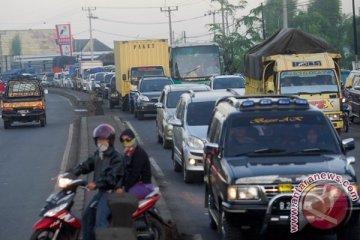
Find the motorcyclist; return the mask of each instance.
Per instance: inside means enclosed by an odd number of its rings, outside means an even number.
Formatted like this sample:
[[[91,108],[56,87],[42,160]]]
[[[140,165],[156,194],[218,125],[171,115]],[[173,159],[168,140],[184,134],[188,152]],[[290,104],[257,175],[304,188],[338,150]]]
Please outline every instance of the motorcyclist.
[[[124,148],[124,157],[126,165],[124,184],[124,190],[135,195],[138,199],[142,199],[146,197],[150,193],[154,190],[151,181],[151,167],[149,158],[146,152],[136,141],[135,135],[132,130],[126,129],[121,133],[120,137],[120,141]]]
[[[76,176],[83,174],[87,174],[94,171],[94,177],[93,182],[89,182],[86,188],[90,190],[94,190],[98,189],[98,191],[92,199],[84,212],[82,220],[82,224],[83,240],[95,240],[95,228],[102,227],[109,227],[109,222],[110,210],[107,201],[107,194],[122,187],[124,172],[125,170],[124,161],[120,153],[114,149],[115,134],[115,130],[110,124],[100,124],[93,130],[93,138],[97,147],[97,149],[93,155],[89,156],[87,160],[81,163],[68,171]]]

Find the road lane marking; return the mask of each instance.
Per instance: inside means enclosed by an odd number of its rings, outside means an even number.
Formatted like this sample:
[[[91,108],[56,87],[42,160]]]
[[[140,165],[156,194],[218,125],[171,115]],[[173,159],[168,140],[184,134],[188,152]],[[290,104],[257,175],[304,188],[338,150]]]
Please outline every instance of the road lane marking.
[[[72,144],[73,134],[74,125],[72,122],[69,127],[68,136],[66,145],[62,160],[60,167],[59,175],[65,171],[68,164],[70,152],[70,149]],[[58,191],[59,189],[59,188],[56,183],[53,191]]]

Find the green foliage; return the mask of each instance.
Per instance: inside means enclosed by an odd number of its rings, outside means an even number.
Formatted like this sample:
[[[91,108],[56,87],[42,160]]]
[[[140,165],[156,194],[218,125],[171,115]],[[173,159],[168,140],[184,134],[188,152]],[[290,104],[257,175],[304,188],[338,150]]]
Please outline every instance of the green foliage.
[[[17,35],[15,35],[11,42],[11,47],[10,51],[12,56],[18,56],[22,54],[21,41],[20,37],[17,33]]]

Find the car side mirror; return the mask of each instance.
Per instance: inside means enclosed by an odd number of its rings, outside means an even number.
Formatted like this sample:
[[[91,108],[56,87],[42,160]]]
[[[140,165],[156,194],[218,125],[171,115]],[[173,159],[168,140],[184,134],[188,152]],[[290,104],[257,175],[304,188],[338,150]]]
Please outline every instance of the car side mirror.
[[[174,117],[174,118],[169,119],[168,123],[174,126],[181,127],[182,125],[181,120],[178,119]]]
[[[354,86],[355,91],[356,90],[360,90],[360,86]]]
[[[218,154],[219,150],[219,145],[215,143],[206,143],[204,147],[204,153],[207,155],[216,156],[214,155]]]
[[[342,140],[343,148],[344,146],[345,151],[349,151],[355,149],[355,142],[353,138],[347,138],[349,139],[344,139]]]
[[[155,103],[156,108],[163,108],[163,104],[160,102],[156,102],[158,103]]]

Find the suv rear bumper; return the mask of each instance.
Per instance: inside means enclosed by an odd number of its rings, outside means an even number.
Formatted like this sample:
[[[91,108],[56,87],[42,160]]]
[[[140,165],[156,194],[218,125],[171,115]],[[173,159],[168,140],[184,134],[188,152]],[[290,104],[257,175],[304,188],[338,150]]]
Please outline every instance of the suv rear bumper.
[[[40,118],[45,117],[45,110],[28,110],[30,111],[26,113],[16,112],[18,111],[6,112],[2,112],[2,116],[3,120],[7,120],[23,122],[36,121],[40,120]]]

